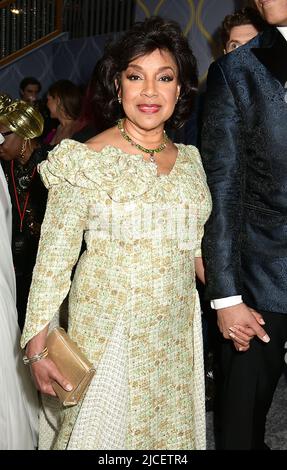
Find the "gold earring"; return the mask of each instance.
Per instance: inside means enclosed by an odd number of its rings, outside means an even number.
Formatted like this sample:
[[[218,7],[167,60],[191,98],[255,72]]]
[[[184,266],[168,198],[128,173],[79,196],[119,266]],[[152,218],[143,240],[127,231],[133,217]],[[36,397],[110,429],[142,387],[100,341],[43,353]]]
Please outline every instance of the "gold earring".
[[[28,139],[25,138],[23,141],[22,147],[21,148],[20,159],[23,160],[25,159],[25,152],[27,147],[27,143]]]

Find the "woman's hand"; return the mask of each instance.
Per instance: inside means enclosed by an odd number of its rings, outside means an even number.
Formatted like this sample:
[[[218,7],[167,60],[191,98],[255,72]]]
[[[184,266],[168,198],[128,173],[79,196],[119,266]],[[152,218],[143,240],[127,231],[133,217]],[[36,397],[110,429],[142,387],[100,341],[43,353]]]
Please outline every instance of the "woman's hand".
[[[32,364],[31,367],[32,374],[37,388],[42,393],[53,396],[57,396],[52,386],[53,381],[57,382],[62,388],[68,391],[71,391],[73,387],[64,376],[60,373],[58,369],[52,360],[48,357]]]
[[[52,396],[56,396],[52,386],[52,382],[55,381],[64,389],[68,391],[72,391],[72,385],[68,381],[59,371],[57,367],[54,362],[50,359],[49,355],[44,358],[38,361],[31,364],[31,369],[32,373],[37,389],[41,392]],[[45,349],[46,340],[49,324],[44,329],[30,340],[27,345],[26,352],[28,359],[38,354]]]
[[[235,348],[240,352],[247,351],[250,345],[250,341],[254,338],[255,334],[251,328],[242,326],[242,325],[235,324],[229,328],[229,337],[233,340]],[[260,325],[265,325],[264,319],[263,319],[262,315],[253,309],[248,306],[249,311]]]
[[[239,351],[241,352],[246,351],[249,349],[251,340],[255,335],[252,329],[238,325],[234,324],[236,325],[229,327],[229,335],[232,340],[233,340],[235,348]]]
[[[260,325],[265,323],[261,315],[253,309],[249,309],[247,305],[242,303],[237,305],[220,309],[217,312],[219,328],[225,339],[232,339],[237,350],[240,351],[246,351],[250,346],[251,339],[256,336],[263,342],[268,343],[270,339],[267,333]],[[235,332],[229,329],[230,327],[234,328],[236,324],[237,328]],[[242,342],[236,342],[238,337]],[[232,338],[231,334],[236,336]],[[240,331],[238,330],[238,326],[240,327]]]

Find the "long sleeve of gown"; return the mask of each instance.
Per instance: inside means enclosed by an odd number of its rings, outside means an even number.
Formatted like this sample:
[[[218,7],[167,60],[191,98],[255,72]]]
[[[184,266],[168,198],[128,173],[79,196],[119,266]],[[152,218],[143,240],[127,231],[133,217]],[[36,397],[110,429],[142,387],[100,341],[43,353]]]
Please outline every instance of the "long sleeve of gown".
[[[193,151],[195,160],[197,164],[194,167],[193,171],[196,176],[195,178],[197,186],[196,197],[196,213],[197,211],[196,223],[197,227],[196,228],[196,244],[194,253],[195,257],[202,257],[202,241],[204,233],[204,228],[207,221],[210,215],[212,203],[211,200],[211,196],[207,185],[206,178],[202,163],[200,154],[198,150],[193,146]]]
[[[49,189],[48,201],[44,220],[42,225],[40,243],[29,296],[25,325],[20,345],[24,347],[30,339],[40,332],[51,320],[61,305],[69,290],[71,282],[71,274],[73,267],[78,260],[87,219],[88,205],[85,201],[84,190],[76,186],[65,179],[65,171],[71,171],[69,160],[69,155],[65,155],[65,151],[61,145],[49,154],[49,159],[40,165],[40,173],[45,184]]]

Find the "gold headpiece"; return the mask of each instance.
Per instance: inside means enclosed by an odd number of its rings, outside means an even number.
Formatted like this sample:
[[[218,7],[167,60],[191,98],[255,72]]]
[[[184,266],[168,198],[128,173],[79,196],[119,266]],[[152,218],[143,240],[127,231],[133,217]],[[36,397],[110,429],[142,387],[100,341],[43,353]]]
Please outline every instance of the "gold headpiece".
[[[0,92],[0,113],[1,115],[3,111],[12,101],[12,99],[7,94]]]
[[[9,104],[4,108],[0,112],[0,123],[19,136],[26,139],[32,139],[41,135],[43,131],[44,121],[42,115],[30,104],[20,100],[15,100]]]

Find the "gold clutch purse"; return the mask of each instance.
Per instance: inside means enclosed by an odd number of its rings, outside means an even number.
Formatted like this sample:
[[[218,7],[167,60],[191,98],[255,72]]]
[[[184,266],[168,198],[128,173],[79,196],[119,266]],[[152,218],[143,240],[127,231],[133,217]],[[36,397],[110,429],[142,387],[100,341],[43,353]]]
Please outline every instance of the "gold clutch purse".
[[[52,383],[53,389],[64,406],[69,406],[76,405],[84,395],[95,373],[95,370],[92,363],[88,361],[75,342],[71,340],[66,332],[63,328],[55,327],[49,334],[47,338],[47,345],[49,358],[55,363],[59,370],[73,386],[73,391],[65,391],[58,383],[54,382]]]

